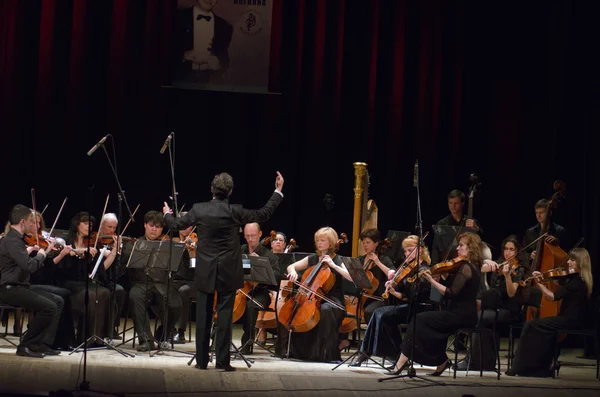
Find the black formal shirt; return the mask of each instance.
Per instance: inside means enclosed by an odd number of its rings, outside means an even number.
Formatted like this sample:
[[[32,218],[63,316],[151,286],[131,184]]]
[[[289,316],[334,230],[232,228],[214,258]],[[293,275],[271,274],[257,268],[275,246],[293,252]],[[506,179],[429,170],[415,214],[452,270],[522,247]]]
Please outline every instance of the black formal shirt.
[[[555,223],[550,223],[548,233],[557,239],[557,245],[561,245],[565,246],[568,244],[567,239],[567,234],[565,228]],[[524,247],[528,245],[534,241],[540,236],[541,232],[541,226],[538,222],[536,225],[526,230],[523,242]],[[530,255],[536,248],[537,244],[533,244],[525,250]]]
[[[279,263],[279,257],[270,250],[263,245],[259,244],[254,251],[257,255],[269,258],[269,263],[273,271],[276,280],[279,281],[281,280],[281,273]],[[270,289],[275,290],[279,289],[279,285],[275,286],[270,286],[263,284],[258,284],[254,289],[255,292],[266,290]],[[243,244],[241,247],[242,254],[250,255],[249,249],[247,244]]]
[[[500,308],[506,309],[516,313],[520,311],[521,305],[519,301],[517,292],[513,297],[509,297],[506,287],[506,279],[504,275],[497,272],[491,272],[491,279],[489,285],[490,288],[499,292],[501,301]],[[518,283],[525,279],[526,268],[520,262],[519,266],[512,270],[511,279],[513,283]]]
[[[25,243],[23,239],[23,235],[11,227],[6,236],[0,239],[0,285],[19,285],[28,286],[30,283],[30,275],[42,267],[44,262],[44,255],[40,253],[31,258],[27,252]]]
[[[554,301],[562,300],[559,312],[559,316],[568,317],[573,324],[573,326],[581,326],[585,324],[587,309],[587,287],[583,280],[578,273],[565,277],[560,280],[560,287],[554,294]]]

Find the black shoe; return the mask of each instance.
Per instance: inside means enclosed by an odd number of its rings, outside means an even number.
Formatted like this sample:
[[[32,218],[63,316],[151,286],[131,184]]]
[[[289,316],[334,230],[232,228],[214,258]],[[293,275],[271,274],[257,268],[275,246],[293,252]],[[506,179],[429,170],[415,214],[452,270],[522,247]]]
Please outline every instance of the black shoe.
[[[392,376],[397,376],[401,374],[408,366],[409,365],[409,361],[408,361],[404,363],[401,368],[394,371],[395,365],[394,366],[391,370],[386,373],[385,374],[385,375]]]
[[[511,369],[512,370],[507,370],[505,373],[505,375],[510,376],[516,376],[516,373]]]
[[[362,363],[366,361],[369,357],[368,355],[361,351],[354,359],[349,365],[350,366],[355,367],[359,367],[363,364]]]
[[[179,329],[175,334],[173,338],[173,343],[176,344],[185,344],[186,342],[185,334],[185,330],[181,329]]]
[[[216,367],[216,369],[221,369],[227,372],[233,372],[237,369],[229,364],[217,364]]]
[[[137,351],[141,352],[145,352],[155,350],[157,350],[157,348],[154,342],[152,341],[145,341],[137,346],[136,349]]]
[[[203,370],[207,370],[207,367],[205,366],[201,366],[197,364],[196,363],[195,368]]]
[[[51,348],[46,346],[42,346],[41,348],[37,349],[36,350],[37,353],[41,353],[45,355],[46,356],[56,356],[61,354],[61,351],[57,350]]]
[[[252,347],[251,345],[247,345],[242,348],[239,349],[240,354],[247,355],[253,354],[252,353]]]
[[[163,327],[161,324],[156,330],[154,336],[155,340],[159,341],[162,340],[163,334]]]
[[[20,337],[22,333],[22,329],[19,327],[13,327],[13,336]]]
[[[16,354],[19,356],[35,358],[43,358],[45,355],[43,353],[39,353],[29,349],[28,347],[22,346],[18,346],[17,349]]]
[[[452,366],[452,364],[450,360],[447,360],[444,367],[441,371],[436,371],[432,373],[428,374],[428,375],[433,376],[438,376],[442,375],[444,371]]]

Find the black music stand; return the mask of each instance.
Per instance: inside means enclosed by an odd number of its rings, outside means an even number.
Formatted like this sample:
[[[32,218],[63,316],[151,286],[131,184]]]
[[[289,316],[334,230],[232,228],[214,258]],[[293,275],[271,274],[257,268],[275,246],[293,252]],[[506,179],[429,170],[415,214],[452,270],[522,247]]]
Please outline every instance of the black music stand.
[[[259,284],[274,286],[278,286],[278,283],[271,266],[268,257],[254,256],[248,256],[248,258],[250,267],[245,264],[243,259],[244,269],[244,277],[245,281],[255,282]],[[239,350],[244,350],[245,347],[250,344],[255,345],[261,348],[266,348],[255,340],[253,333],[248,340]],[[260,307],[256,304],[254,300],[250,300],[247,304],[255,304],[260,310]],[[273,353],[269,349],[265,349],[271,353]]]
[[[133,247],[127,262],[126,268],[138,269],[144,269],[146,274],[146,282],[145,286],[146,294],[146,304],[149,304],[147,296],[149,281],[149,269],[159,269],[168,272],[176,272],[185,248],[185,244],[171,241],[141,240],[136,240]],[[171,276],[169,275],[167,283],[167,291],[164,304],[162,320],[163,324],[163,339],[169,334],[168,325],[168,318],[169,312],[168,308],[170,284]],[[171,349],[163,346],[162,341],[156,341],[155,338],[151,337],[153,341],[157,342],[159,347],[158,351],[153,353],[149,352],[150,357],[156,354],[160,351],[169,350],[184,354],[192,354],[188,352]]]
[[[362,298],[362,294],[364,290],[368,290],[374,288],[368,277],[359,258],[349,257],[342,257],[342,260],[356,288],[360,291],[357,297],[358,301],[356,317],[360,319],[360,301]],[[333,371],[342,365],[351,360],[360,352],[360,346],[354,353],[343,361],[335,366],[332,370]],[[369,355],[368,359],[384,369],[386,368],[374,360]],[[360,324],[358,319],[357,324],[358,332],[360,332]]]

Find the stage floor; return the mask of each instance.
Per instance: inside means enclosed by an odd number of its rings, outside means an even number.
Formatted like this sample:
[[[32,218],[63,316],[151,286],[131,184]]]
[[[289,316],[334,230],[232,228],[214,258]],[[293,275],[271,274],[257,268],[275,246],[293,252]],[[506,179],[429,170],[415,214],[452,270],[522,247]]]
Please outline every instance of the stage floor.
[[[255,348],[255,354],[247,356],[255,361],[250,369],[239,359],[232,360],[232,365],[238,368],[236,372],[226,372],[214,369],[213,363],[204,371],[187,365],[190,356],[174,352],[149,357],[148,353],[136,353],[130,343],[124,346],[126,351],[137,355],[133,358],[126,358],[116,352],[108,350],[90,351],[87,357],[87,379],[92,390],[131,396],[187,396],[198,395],[273,396],[286,395],[315,396],[389,396],[404,393],[414,396],[442,396],[447,397],[473,395],[506,397],[507,393],[527,393],[527,397],[548,396],[598,396],[600,392],[600,381],[595,379],[595,361],[575,358],[582,350],[566,350],[561,356],[562,366],[559,379],[508,377],[503,374],[499,382],[493,372],[485,372],[481,378],[478,372],[458,372],[455,381],[449,372],[438,378],[426,376],[432,368],[417,366],[417,375],[443,382],[443,386],[416,379],[400,379],[378,382],[385,371],[371,363],[368,367],[353,368],[343,365],[333,372],[331,364],[311,363],[275,358],[261,348]],[[79,353],[35,359],[16,356],[14,347],[0,339],[0,394],[7,395],[13,394],[46,395],[51,391],[72,390],[81,383],[83,353]],[[240,325],[234,325],[234,343],[238,344],[242,332]],[[194,342],[176,346],[177,350],[194,351]],[[506,371],[506,352],[502,350],[502,371]],[[17,343],[17,338],[9,336],[9,339]],[[89,392],[81,395],[100,395]],[[342,355],[348,357],[353,351]]]

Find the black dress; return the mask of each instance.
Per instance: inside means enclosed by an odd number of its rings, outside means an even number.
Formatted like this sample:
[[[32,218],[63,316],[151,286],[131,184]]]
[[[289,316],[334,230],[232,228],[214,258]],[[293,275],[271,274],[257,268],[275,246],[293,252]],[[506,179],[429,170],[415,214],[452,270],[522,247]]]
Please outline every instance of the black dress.
[[[587,287],[583,279],[577,274],[563,278],[561,287],[554,293],[554,301],[562,300],[559,315],[531,321],[525,324],[511,371],[520,376],[537,376],[541,377],[552,376],[551,366],[553,357],[557,331],[563,329],[576,329],[584,327],[587,309]]]
[[[338,331],[345,316],[345,312],[325,301],[321,301],[320,312],[320,319],[318,323],[314,328],[307,332],[291,333],[290,353],[290,357],[307,361],[322,362],[332,362],[341,360],[341,355],[339,349]],[[333,270],[332,271],[336,278],[335,284],[332,288],[325,296],[329,299],[344,307],[345,303],[342,291],[342,276]],[[317,264],[319,259],[316,254],[312,254],[308,258],[309,267]],[[343,263],[339,255],[333,258],[333,262],[341,267]]]
[[[379,284],[373,295],[377,296],[381,296],[385,290],[385,284],[388,280],[387,276],[377,265],[373,264],[369,270],[377,280]],[[364,317],[367,324],[370,322],[371,317],[376,310],[384,306],[386,302],[368,298],[365,302],[364,307]],[[386,266],[392,270],[396,270],[391,259],[384,255],[380,255],[379,260]],[[359,256],[360,261],[364,266],[365,260],[365,256]]]
[[[446,353],[446,344],[449,336],[460,328],[476,326],[477,320],[477,313],[476,296],[479,289],[480,277],[480,272],[475,266],[469,263],[464,263],[457,272],[449,276],[445,283],[447,287],[444,297],[450,299],[446,311],[424,312],[416,315],[407,328],[406,336],[402,344],[402,353],[414,362],[431,366],[439,366],[448,360]],[[416,321],[416,331],[413,333],[413,321]],[[414,352],[412,348],[414,338]]]

